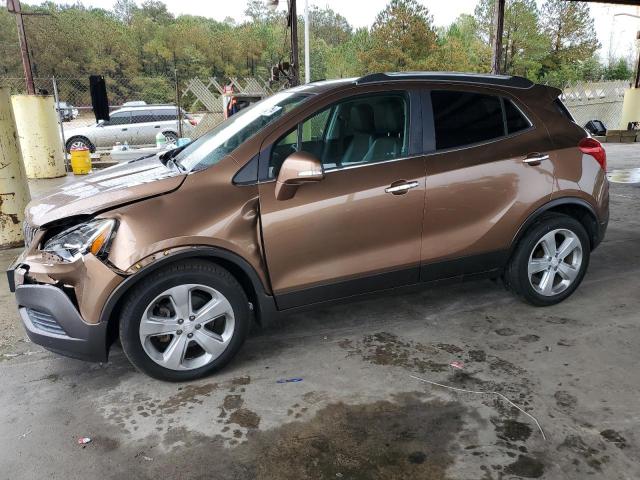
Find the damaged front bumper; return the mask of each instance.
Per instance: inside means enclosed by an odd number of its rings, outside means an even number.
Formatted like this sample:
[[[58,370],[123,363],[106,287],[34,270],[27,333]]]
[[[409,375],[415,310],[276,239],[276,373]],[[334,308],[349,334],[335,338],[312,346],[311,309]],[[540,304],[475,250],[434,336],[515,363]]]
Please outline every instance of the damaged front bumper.
[[[32,342],[56,353],[78,359],[97,362],[105,362],[108,356],[107,333],[107,322],[93,325],[86,323],[82,318],[69,298],[60,288],[49,285],[18,285],[15,290],[19,313],[28,336]]]
[[[88,361],[103,362],[107,360],[110,341],[108,337],[108,325],[107,321],[99,322],[102,307],[110,294],[124,278],[92,255],[88,254],[72,263],[61,263],[53,261],[51,256],[38,251],[25,252],[6,270],[11,291],[15,293],[20,317],[28,336],[32,342],[59,354]]]

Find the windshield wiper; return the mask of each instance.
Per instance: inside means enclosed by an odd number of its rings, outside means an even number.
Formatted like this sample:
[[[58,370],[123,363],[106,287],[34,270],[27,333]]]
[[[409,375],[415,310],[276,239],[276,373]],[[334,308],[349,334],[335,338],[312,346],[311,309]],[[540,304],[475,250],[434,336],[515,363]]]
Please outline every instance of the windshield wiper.
[[[164,153],[160,154],[159,158],[164,165],[167,165],[170,160],[178,169],[182,171],[186,171],[186,170],[179,161],[175,160],[174,157],[175,157],[186,148],[189,144],[179,147],[175,148]]]

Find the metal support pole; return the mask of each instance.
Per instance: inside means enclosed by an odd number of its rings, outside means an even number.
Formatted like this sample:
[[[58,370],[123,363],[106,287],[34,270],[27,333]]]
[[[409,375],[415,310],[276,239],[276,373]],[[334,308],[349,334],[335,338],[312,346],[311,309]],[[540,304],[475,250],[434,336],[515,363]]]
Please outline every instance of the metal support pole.
[[[178,128],[178,132],[179,138],[183,138],[183,123],[182,125],[183,118],[181,106],[181,97],[179,87],[179,82],[176,59],[174,54],[174,73],[175,95],[175,99],[177,108]]]
[[[495,6],[493,24],[494,31],[493,42],[493,51],[491,73],[494,74],[501,74],[501,68],[502,46],[502,41],[504,29],[504,17],[506,0],[495,0]]]
[[[56,107],[56,112],[58,117],[58,121],[62,138],[63,154],[65,161],[65,169],[68,173],[70,170],[69,165],[67,157],[66,146],[66,140],[64,130],[63,122],[63,118],[60,113],[60,103],[57,85],[56,81],[55,76],[52,76],[52,83],[54,95],[54,99]]]
[[[298,44],[297,14],[296,1],[298,0],[289,0],[289,20],[291,31],[291,65],[292,71],[291,86],[295,86],[299,85],[300,81],[299,59]]]
[[[28,47],[20,1],[18,0],[9,0],[8,4],[8,8],[10,12],[15,14],[18,30],[21,55],[26,83],[27,93],[31,95],[35,94],[35,89],[33,77],[31,61]]]
[[[309,12],[309,1],[305,0],[304,23],[304,27],[305,57],[305,83],[310,83],[311,79],[310,68],[310,35]]]

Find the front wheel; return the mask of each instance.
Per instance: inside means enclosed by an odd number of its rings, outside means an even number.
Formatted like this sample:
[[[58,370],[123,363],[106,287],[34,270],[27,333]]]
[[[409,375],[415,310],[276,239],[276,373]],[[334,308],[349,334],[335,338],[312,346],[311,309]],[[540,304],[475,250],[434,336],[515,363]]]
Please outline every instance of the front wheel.
[[[152,377],[169,381],[188,381],[205,376],[221,368],[230,361],[243,344],[249,330],[250,314],[247,298],[241,286],[229,272],[212,263],[199,261],[186,261],[158,271],[142,282],[131,291],[123,308],[120,322],[120,338],[124,352],[135,367]]]
[[[544,216],[528,230],[521,240],[505,272],[504,279],[507,287],[519,297],[528,303],[538,306],[546,306],[556,304],[567,298],[577,289],[584,277],[590,260],[590,244],[588,235],[582,224],[574,218],[560,214],[549,214]]]
[[[90,152],[95,152],[95,147],[87,138],[78,136],[79,137],[73,137],[68,140],[66,146],[67,153],[69,153],[72,148],[86,148],[90,150]]]

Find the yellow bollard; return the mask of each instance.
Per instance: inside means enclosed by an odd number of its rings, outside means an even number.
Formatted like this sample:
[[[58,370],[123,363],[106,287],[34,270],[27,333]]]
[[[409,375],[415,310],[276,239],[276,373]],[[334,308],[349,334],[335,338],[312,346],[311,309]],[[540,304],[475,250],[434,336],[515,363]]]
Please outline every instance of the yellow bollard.
[[[92,168],[91,157],[89,148],[83,147],[79,148],[73,147],[70,151],[70,155],[71,159],[70,161],[72,170],[75,175],[82,175],[90,173]]]
[[[53,96],[25,95],[15,95],[11,97],[14,115],[27,178],[53,178],[65,175],[65,161],[60,133],[58,126],[58,115],[55,109]]]
[[[9,89],[0,88],[0,248],[18,247],[23,245],[22,224],[24,217],[24,210],[30,198],[29,191],[17,136],[14,116],[12,110]]]

